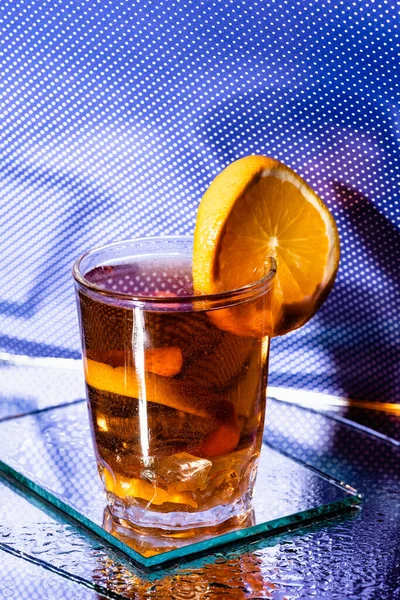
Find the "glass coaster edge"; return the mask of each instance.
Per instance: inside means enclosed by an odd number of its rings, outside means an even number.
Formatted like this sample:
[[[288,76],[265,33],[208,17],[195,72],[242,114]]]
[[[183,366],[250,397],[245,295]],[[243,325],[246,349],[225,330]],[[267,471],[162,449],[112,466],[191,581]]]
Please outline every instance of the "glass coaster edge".
[[[346,493],[359,498],[361,503],[364,495],[357,490],[357,489],[343,481],[339,480],[327,473],[293,455],[275,445],[263,440],[262,444],[283,456],[307,469],[324,480],[328,483],[340,489]]]
[[[107,542],[111,547],[120,551],[134,560],[143,567],[147,565],[147,559],[134,550],[130,548],[116,537],[106,531],[94,522],[87,518],[78,511],[61,500],[56,496],[43,488],[0,459],[0,477],[16,482],[29,492],[34,494],[53,508],[57,509],[61,513],[61,517],[67,517],[67,521],[71,520],[84,528],[84,533],[93,539],[93,537],[100,538],[103,542]],[[29,493],[26,494],[29,500]]]
[[[155,555],[148,557],[142,555],[94,522],[50,492],[39,485],[0,459],[0,474],[7,479],[22,486],[29,501],[29,492],[35,494],[41,501],[49,504],[61,513],[60,517],[67,521],[72,521],[74,525],[82,528],[85,535],[107,544],[111,550],[117,550],[141,567],[156,567],[187,556],[194,557],[218,548],[254,538],[258,535],[269,537],[280,534],[309,523],[315,519],[331,516],[356,506],[361,503],[363,497],[352,489],[348,490],[342,482],[339,486],[347,495],[342,499],[263,522],[256,525],[240,529]],[[330,484],[334,485],[334,480],[326,479]]]
[[[346,498],[323,505],[267,521],[254,526],[237,530],[186,546],[165,552],[158,555],[146,558],[146,566],[153,567],[164,565],[165,563],[188,556],[194,558],[211,550],[240,542],[242,540],[251,540],[260,535],[265,538],[271,537],[292,531],[298,527],[305,526],[314,522],[319,522],[323,517],[334,516],[359,505],[362,502],[360,494],[355,495],[350,495]],[[320,520],[316,518],[320,516]]]

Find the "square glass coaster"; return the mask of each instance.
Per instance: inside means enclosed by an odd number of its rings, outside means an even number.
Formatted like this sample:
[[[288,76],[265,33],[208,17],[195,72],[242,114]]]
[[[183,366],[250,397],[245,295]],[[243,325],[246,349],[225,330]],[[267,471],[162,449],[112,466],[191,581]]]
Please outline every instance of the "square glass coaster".
[[[86,403],[82,402],[43,410],[33,414],[15,418],[0,423],[0,474],[24,487],[28,496],[33,494],[47,501],[88,531],[142,566],[151,567],[214,550],[223,545],[246,540],[251,537],[279,533],[343,511],[360,503],[360,497],[354,489],[278,452],[265,444],[262,449],[253,500],[253,512],[245,522],[230,524],[211,534],[204,532],[195,537],[172,539],[146,537],[140,534],[127,537],[110,526],[110,520],[105,497],[98,473],[90,433]]]

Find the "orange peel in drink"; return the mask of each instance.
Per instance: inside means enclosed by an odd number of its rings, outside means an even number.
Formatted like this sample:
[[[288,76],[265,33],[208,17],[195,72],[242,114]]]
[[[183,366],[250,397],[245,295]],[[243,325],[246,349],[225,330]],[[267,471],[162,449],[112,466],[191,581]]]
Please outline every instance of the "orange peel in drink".
[[[119,474],[115,476],[105,467],[103,473],[104,484],[107,490],[122,499],[137,498],[144,500],[155,505],[161,505],[165,503],[171,503],[187,505],[197,509],[197,504],[193,499],[190,493],[186,492],[176,492],[170,493],[159,486],[153,485],[149,482],[141,479],[124,477]]]

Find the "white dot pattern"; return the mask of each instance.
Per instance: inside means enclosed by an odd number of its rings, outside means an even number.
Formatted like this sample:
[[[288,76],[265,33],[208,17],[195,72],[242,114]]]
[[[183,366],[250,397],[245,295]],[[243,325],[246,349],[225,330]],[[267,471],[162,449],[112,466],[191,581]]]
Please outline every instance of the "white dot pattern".
[[[123,264],[107,268],[106,273],[101,266],[84,274],[86,279],[100,287],[107,290],[113,290],[119,293],[125,293],[134,296],[147,294],[153,297],[165,295],[170,296],[187,296],[194,293],[192,283],[191,272],[186,269],[184,264],[180,269],[171,264],[168,269],[162,267],[156,273],[153,266],[149,267],[144,260],[143,263],[131,264]]]
[[[0,73],[2,115],[0,137],[0,238],[2,262],[0,277],[1,349],[30,355],[79,356],[78,326],[70,270],[74,258],[88,247],[137,235],[192,233],[199,199],[214,176],[231,161],[250,152],[268,154],[281,159],[304,176],[328,204],[337,221],[342,241],[342,260],[335,290],[317,316],[304,329],[272,342],[271,384],[301,387],[355,397],[391,401],[398,397],[399,299],[398,262],[400,257],[398,192],[399,186],[399,5],[391,0],[358,2],[326,0],[320,2],[241,0],[234,2],[162,0],[156,3],[118,0],[5,0],[0,7],[1,38]]]

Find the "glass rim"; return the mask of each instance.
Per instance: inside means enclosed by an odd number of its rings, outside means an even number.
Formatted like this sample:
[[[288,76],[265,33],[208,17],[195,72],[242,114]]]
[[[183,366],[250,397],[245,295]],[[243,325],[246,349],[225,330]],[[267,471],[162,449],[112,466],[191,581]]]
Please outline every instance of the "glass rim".
[[[212,301],[229,299],[233,297],[245,297],[261,290],[269,283],[272,282],[277,270],[276,259],[272,256],[268,256],[266,260],[270,263],[268,271],[265,275],[256,281],[230,290],[206,294],[199,293],[195,293],[179,296],[160,295],[154,296],[143,294],[132,294],[117,290],[109,290],[94,283],[88,280],[82,272],[80,267],[83,261],[89,256],[101,251],[135,243],[160,240],[161,241],[185,240],[189,242],[193,242],[193,236],[187,235],[157,235],[153,236],[141,236],[100,245],[87,250],[76,259],[72,268],[72,275],[74,279],[79,285],[92,292],[108,298],[118,299],[126,301],[157,304],[182,304],[201,301]]]

